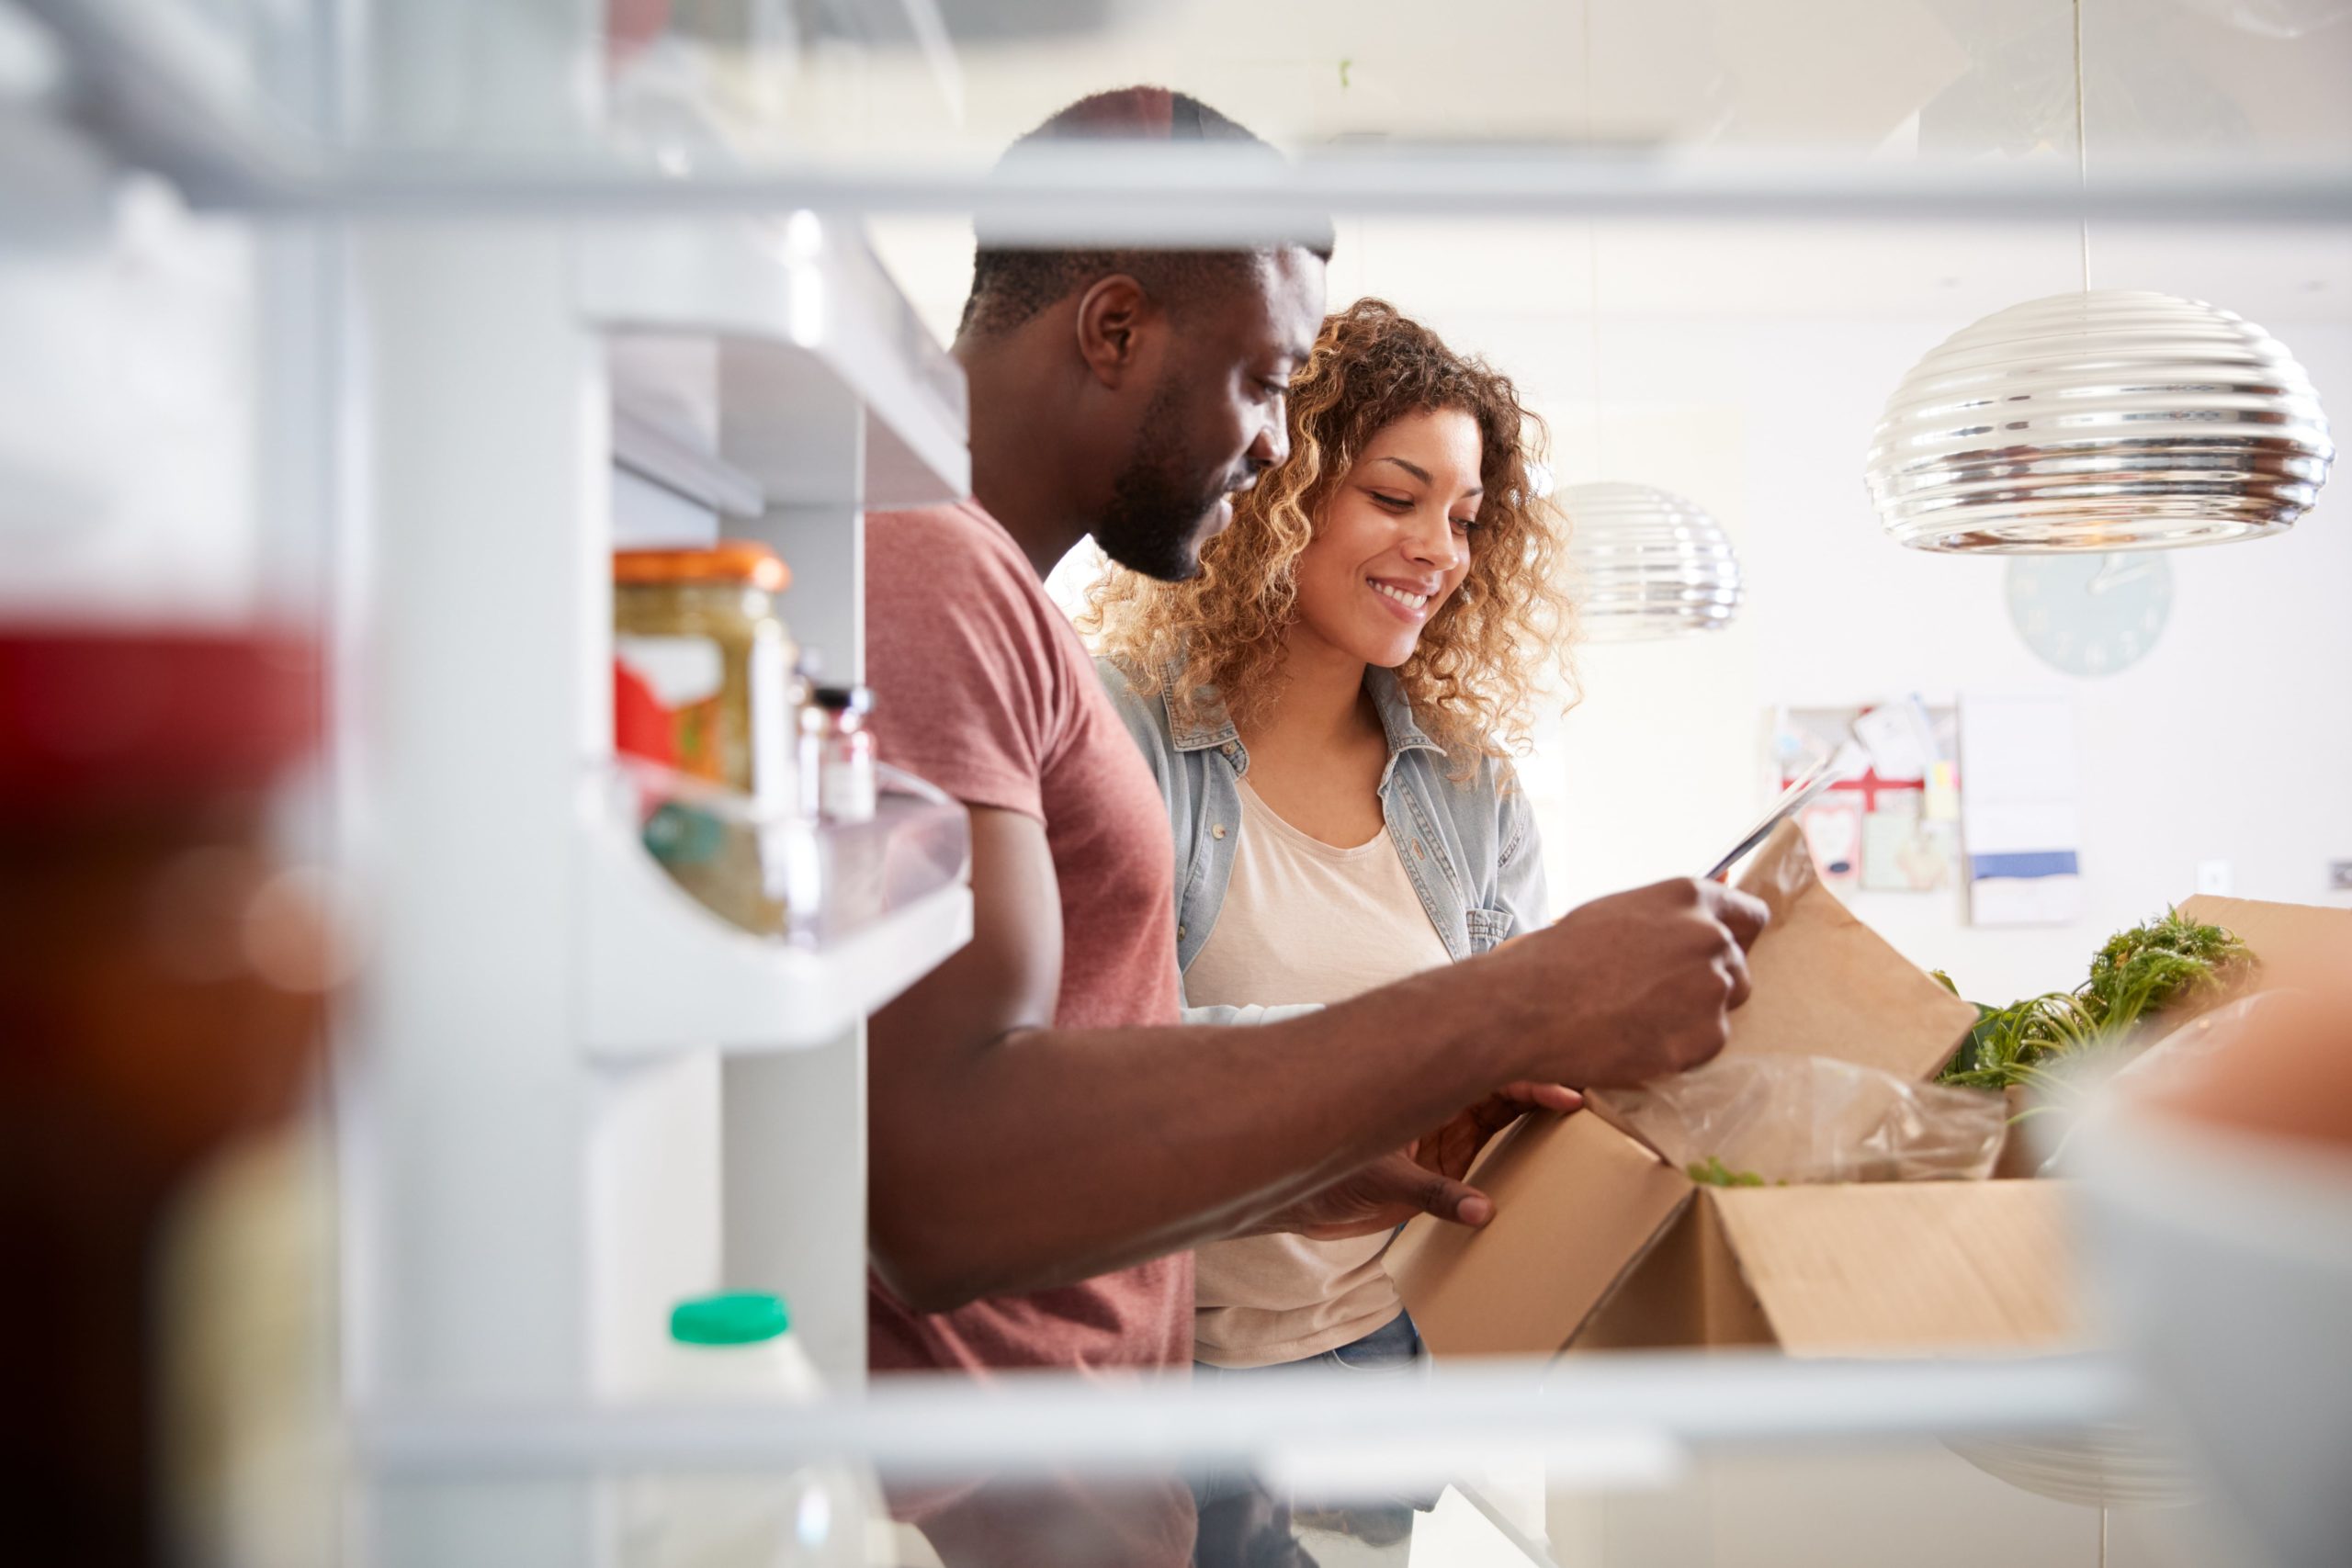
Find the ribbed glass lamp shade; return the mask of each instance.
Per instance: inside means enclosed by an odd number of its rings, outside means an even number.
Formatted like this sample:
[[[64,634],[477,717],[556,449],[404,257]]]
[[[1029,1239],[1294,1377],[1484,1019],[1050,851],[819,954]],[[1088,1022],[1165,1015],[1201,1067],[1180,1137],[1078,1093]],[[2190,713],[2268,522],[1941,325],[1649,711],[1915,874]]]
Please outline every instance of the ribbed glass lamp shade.
[[[1566,488],[1558,497],[1570,523],[1570,554],[1577,575],[1576,593],[1583,633],[1594,640],[1638,640],[1719,629],[1730,622],[1744,596],[1738,560],[1720,524],[1690,500],[1650,487],[1627,483],[1591,483]]]
[[[1867,485],[1886,530],[1902,544],[1927,550],[2006,552],[2103,551],[2216,542],[2286,530],[2312,504],[2335,457],[2326,423],[2310,379],[2280,343],[2241,317],[2204,303],[2151,291],[2104,290],[2066,294],[2007,308],[1956,333],[1925,357],[1897,386],[1876,429],[1866,462]]]

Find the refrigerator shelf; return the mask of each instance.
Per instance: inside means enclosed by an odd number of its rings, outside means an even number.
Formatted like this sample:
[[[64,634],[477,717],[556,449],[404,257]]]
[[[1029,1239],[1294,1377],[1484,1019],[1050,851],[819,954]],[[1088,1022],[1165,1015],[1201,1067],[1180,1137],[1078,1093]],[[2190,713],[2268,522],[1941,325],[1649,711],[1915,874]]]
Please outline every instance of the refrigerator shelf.
[[[743,930],[711,912],[672,879],[646,850],[628,820],[601,810],[582,829],[586,998],[582,1042],[591,1058],[624,1061],[672,1055],[715,1045],[728,1054],[773,1053],[820,1047],[835,1041],[963,945],[971,935],[971,897],[960,866],[937,886],[899,898],[824,945],[802,945]],[[870,824],[878,839],[891,835],[893,823]]]
[[[660,220],[594,229],[583,243],[581,308],[607,335],[616,410],[666,431],[673,445],[708,451],[713,473],[747,481],[768,506],[899,507],[956,500],[969,491],[966,387],[960,367],[929,335],[854,226],[801,211],[783,219]],[[862,462],[841,461],[862,446]]]
[[[571,1475],[626,1469],[755,1467],[846,1458],[933,1474],[1143,1476],[1287,1456],[1297,1461],[1415,1462],[1422,1475],[1444,1475],[1505,1458],[1567,1460],[1555,1483],[1622,1483],[1665,1454],[1792,1444],[1939,1443],[1952,1437],[2074,1434],[2137,1414],[2145,1397],[2135,1376],[2110,1353],[1871,1359],[1804,1359],[1773,1350],[1729,1349],[1623,1352],[1593,1357],[1472,1359],[1431,1378],[1381,1384],[1344,1371],[1307,1369],[1272,1386],[1157,1380],[1113,1390],[1072,1373],[1032,1372],[990,1387],[929,1378],[883,1380],[854,1400],[776,1409],[382,1407],[355,1411],[356,1456],[362,1469],[411,1480]]]

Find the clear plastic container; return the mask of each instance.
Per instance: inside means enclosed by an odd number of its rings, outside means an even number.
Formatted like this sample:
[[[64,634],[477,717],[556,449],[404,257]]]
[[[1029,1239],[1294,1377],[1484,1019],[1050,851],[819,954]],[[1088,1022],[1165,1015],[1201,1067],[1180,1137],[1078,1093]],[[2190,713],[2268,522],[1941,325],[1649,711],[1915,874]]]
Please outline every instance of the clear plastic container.
[[[623,758],[622,779],[628,808],[648,850],[683,887],[715,913],[747,930],[817,949],[833,944],[964,878],[969,857],[968,816],[959,803],[917,777],[885,765],[876,764],[874,809],[864,821],[810,821],[795,807],[781,809],[677,773]]]
[[[621,1500],[619,1568],[862,1568],[868,1561],[869,1527],[880,1517],[878,1489],[870,1477],[847,1465],[818,1465],[777,1472],[673,1473],[626,1482]],[[682,1302],[672,1314],[671,1337],[653,1396],[672,1404],[808,1404],[824,1397],[822,1382],[792,1337],[786,1304],[775,1295],[736,1292]]]

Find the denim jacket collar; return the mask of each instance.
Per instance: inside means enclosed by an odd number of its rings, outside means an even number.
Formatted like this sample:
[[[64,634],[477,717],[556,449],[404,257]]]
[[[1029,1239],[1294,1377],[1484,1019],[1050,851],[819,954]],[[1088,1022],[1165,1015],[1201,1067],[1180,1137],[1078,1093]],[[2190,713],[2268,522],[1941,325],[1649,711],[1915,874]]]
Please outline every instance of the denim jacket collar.
[[[1238,734],[1215,688],[1202,688],[1191,703],[1179,702],[1175,696],[1182,671],[1182,660],[1171,658],[1161,666],[1162,689],[1168,698],[1166,705],[1171,742],[1178,752],[1189,752],[1238,742]]]
[[[1393,671],[1376,666],[1367,668],[1365,685],[1372,695],[1386,738],[1390,759],[1383,778],[1384,787],[1399,754],[1419,749],[1442,754],[1443,750],[1418,726],[1408,699]],[[1191,705],[1169,702],[1170,738],[1176,751],[1187,752],[1230,745],[1238,749],[1238,733],[1215,688],[1204,688]],[[1164,689],[1173,694],[1182,666],[1172,659],[1162,669]]]
[[[1543,864],[1530,807],[1502,761],[1483,758],[1471,778],[1450,778],[1443,752],[1413,720],[1409,705],[1392,672],[1376,669],[1366,677],[1391,750],[1378,790],[1385,829],[1425,913],[1454,959],[1470,957],[1544,917]],[[1242,790],[1250,761],[1227,710],[1212,696],[1186,718],[1171,712],[1167,685],[1151,697],[1139,694],[1128,671],[1105,659],[1098,663],[1110,701],[1146,757],[1167,804],[1175,875],[1177,958],[1180,970],[1189,969],[1216,926],[1241,848]],[[1221,1022],[1251,1010],[1236,1006],[1212,1010]],[[1163,671],[1171,684],[1181,670]]]

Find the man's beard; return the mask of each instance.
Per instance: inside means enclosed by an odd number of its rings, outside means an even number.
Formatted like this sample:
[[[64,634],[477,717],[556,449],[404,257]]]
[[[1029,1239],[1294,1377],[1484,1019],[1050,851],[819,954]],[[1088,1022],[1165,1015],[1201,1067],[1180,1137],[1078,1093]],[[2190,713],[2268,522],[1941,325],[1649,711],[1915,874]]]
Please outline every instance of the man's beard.
[[[1229,470],[1205,477],[1182,436],[1172,380],[1164,380],[1152,396],[1128,460],[1114,482],[1112,497],[1093,530],[1096,542],[1113,560],[1148,577],[1169,581],[1185,581],[1200,573],[1199,555],[1222,498],[1247,484],[1247,477]]]

